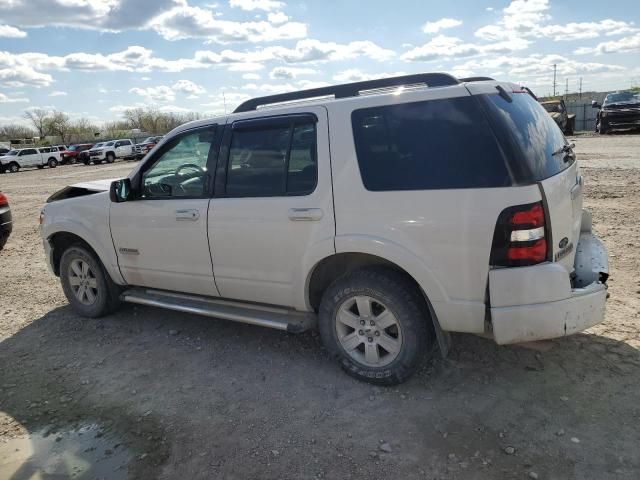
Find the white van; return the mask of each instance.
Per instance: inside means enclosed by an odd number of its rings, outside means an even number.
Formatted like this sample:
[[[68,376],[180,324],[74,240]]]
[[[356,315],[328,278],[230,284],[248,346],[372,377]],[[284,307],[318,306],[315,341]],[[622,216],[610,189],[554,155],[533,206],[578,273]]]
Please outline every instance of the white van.
[[[30,167],[36,167],[40,169],[47,165],[51,168],[56,168],[60,162],[60,151],[58,146],[51,147],[27,148],[10,150],[6,155],[0,157],[0,173],[8,172],[13,173],[18,172],[21,168]]]

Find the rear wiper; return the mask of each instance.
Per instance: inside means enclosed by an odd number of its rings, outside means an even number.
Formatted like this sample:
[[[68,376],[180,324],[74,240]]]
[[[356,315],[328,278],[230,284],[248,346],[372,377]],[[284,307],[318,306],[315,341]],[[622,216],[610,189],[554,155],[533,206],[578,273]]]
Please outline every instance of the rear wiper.
[[[566,154],[568,153],[572,153],[573,148],[575,147],[575,143],[571,143],[573,144],[567,144],[552,153],[553,156],[564,153]]]

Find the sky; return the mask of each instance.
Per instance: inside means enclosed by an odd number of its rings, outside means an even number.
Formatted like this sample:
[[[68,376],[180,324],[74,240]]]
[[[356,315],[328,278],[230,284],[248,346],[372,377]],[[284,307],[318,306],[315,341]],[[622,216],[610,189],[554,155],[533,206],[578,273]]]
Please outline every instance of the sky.
[[[0,0],[0,124],[24,122],[24,110],[32,108],[58,109],[75,118],[85,117],[97,123],[118,119],[126,108],[149,107],[176,112],[195,111],[214,116],[230,111],[246,98],[331,84],[420,72],[448,72],[459,77],[478,75],[525,84],[540,96],[553,92],[553,64],[557,65],[558,93],[578,91],[581,77],[583,91],[617,90],[640,84],[640,11],[635,0],[600,1],[590,0],[459,0],[452,2],[409,0],[384,1],[326,0],[287,1],[267,0]]]

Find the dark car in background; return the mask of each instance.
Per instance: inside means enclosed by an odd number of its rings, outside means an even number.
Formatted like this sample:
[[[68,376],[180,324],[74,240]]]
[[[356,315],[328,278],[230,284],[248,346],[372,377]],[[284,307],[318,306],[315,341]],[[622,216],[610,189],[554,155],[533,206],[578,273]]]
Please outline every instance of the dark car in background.
[[[5,246],[11,233],[12,229],[12,218],[11,211],[7,197],[0,191],[0,251]]]
[[[134,145],[134,154],[136,159],[140,159],[144,157],[164,136],[150,136],[141,142]]]
[[[78,144],[69,146],[66,150],[61,153],[61,163],[74,164],[81,160],[81,156],[80,158],[81,153],[88,150],[94,146],[90,143],[85,144]]]
[[[0,147],[0,156],[2,156],[9,152],[11,150],[9,149],[4,147]]]
[[[601,134],[605,134],[613,130],[625,130],[629,129],[640,128],[640,93],[630,92],[616,92],[607,94],[602,104],[600,104],[596,101],[592,101],[592,108],[599,108],[596,118],[596,131]]]

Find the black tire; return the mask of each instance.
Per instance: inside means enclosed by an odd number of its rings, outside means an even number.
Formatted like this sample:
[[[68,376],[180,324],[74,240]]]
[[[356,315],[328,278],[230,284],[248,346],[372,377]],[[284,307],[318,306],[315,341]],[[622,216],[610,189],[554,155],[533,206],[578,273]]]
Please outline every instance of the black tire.
[[[110,164],[115,162],[115,155],[112,153],[108,153],[106,156],[106,161],[109,165]]]
[[[9,237],[9,234],[7,234],[3,236],[0,236],[0,251],[3,250],[3,249],[8,241]]]
[[[56,168],[58,165],[58,161],[54,157],[50,157],[52,158],[49,158],[47,164],[49,168]]]
[[[379,385],[394,385],[407,380],[415,371],[424,355],[434,349],[433,336],[426,302],[411,280],[401,273],[387,268],[374,267],[356,270],[337,279],[325,292],[322,298],[319,311],[319,329],[324,345],[333,357],[337,359],[346,373],[360,380]],[[372,306],[378,303],[391,312],[397,321],[401,335],[399,351],[390,363],[377,367],[360,362],[341,345],[339,337],[337,316],[341,309],[355,298],[363,296],[372,299]],[[368,347],[363,339],[363,343],[351,351],[355,352],[362,346],[361,352]],[[364,335],[370,343],[372,339],[368,330]],[[380,353],[380,347],[375,346],[376,351]],[[370,318],[377,318],[374,312]],[[355,328],[352,334],[357,333]]]
[[[63,290],[70,304],[76,313],[83,317],[96,318],[106,315],[116,310],[121,303],[119,298],[120,287],[114,283],[106,272],[102,264],[95,254],[79,243],[68,248],[63,254],[60,263],[60,277]],[[72,264],[75,260],[88,264],[91,274],[91,280],[95,279],[95,287],[94,300],[91,304],[82,303],[77,296],[71,283],[72,271]]]
[[[71,165],[75,165],[77,162],[77,158],[75,157],[70,157],[67,163]]]
[[[20,170],[20,166],[15,162],[11,162],[4,170],[10,173],[16,173]]]
[[[90,162],[88,159],[84,159],[86,160],[83,160],[84,165],[87,166],[91,163]]]
[[[603,134],[603,135],[608,133],[608,127],[607,129],[606,125],[603,125],[601,120],[599,120],[596,127],[599,134]]]
[[[44,168],[44,165],[37,165],[36,168],[40,170]]]

